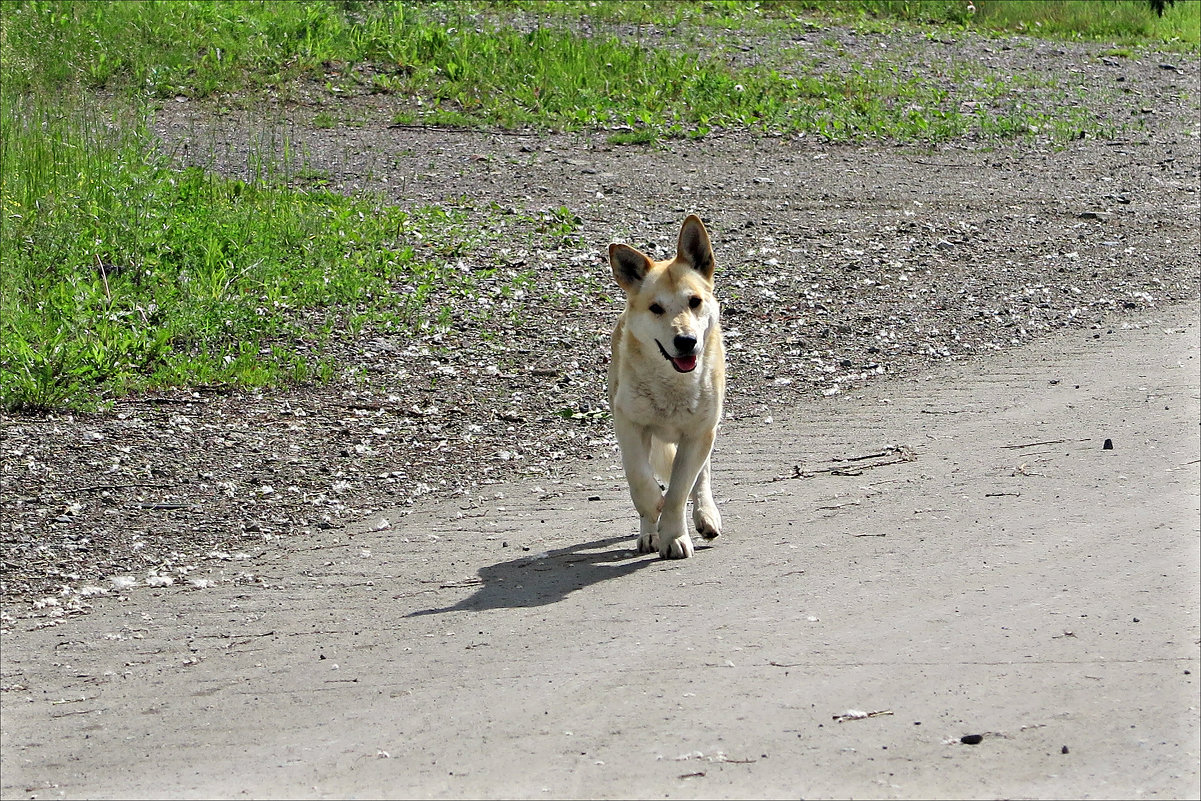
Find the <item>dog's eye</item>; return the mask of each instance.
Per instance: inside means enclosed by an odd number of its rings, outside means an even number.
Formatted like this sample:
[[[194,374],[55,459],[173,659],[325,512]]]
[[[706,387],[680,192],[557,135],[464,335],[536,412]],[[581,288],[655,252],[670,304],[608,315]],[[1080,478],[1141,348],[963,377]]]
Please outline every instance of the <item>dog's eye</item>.
[[[690,308],[695,309],[699,308],[703,303],[702,299],[698,296],[694,296],[690,298],[689,303]]]
[[[665,311],[663,307],[657,303],[653,303],[649,308],[652,313],[657,316],[662,315]]]

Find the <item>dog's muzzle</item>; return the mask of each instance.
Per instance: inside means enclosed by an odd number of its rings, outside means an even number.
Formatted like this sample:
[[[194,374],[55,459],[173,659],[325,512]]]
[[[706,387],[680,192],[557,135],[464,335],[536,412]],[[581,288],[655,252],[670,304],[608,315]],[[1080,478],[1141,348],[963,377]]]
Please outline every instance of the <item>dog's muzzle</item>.
[[[673,343],[678,353],[683,354],[678,356],[671,356],[657,339],[656,342],[662,355],[672,364],[673,369],[680,373],[689,373],[695,369],[698,361],[697,348],[697,338],[689,336],[679,335],[674,338]]]

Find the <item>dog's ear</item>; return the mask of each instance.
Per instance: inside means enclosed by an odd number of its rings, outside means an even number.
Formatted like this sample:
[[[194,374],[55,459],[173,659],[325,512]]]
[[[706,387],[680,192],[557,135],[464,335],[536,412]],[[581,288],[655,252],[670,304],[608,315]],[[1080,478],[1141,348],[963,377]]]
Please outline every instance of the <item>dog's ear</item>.
[[[652,266],[651,260],[644,254],[636,249],[624,244],[613,243],[609,245],[609,258],[614,278],[621,287],[628,291],[636,289]]]
[[[679,236],[677,250],[677,258],[685,261],[708,280],[712,281],[715,266],[713,253],[709,237],[701,219],[692,213],[683,222]]]

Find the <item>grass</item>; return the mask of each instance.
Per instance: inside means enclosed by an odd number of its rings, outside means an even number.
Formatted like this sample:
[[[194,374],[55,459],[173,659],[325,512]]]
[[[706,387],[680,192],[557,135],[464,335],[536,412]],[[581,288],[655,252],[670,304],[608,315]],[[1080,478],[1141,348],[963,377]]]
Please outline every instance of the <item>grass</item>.
[[[1034,34],[1050,38],[1091,40],[1151,45],[1174,50],[1196,52],[1201,42],[1201,3],[1196,0],[1179,0],[1172,6],[1167,7],[1162,17],[1150,12],[1148,3],[1143,0],[1112,0],[1102,3],[1095,0],[1051,0],[1043,2],[1024,2],[1020,0],[981,0],[977,3],[978,13],[970,22],[972,27],[984,31]]]
[[[982,0],[974,18],[960,0],[850,0],[835,4],[799,0],[758,3],[541,3],[289,3],[232,1],[219,3],[22,3],[5,12],[4,80],[13,90],[52,90],[67,83],[158,98],[290,91],[300,79],[321,82],[332,91],[394,94],[395,122],[460,127],[636,130],[650,139],[705,135],[715,128],[740,127],[782,133],[814,133],[835,141],[875,138],[936,142],[964,136],[1013,136],[1036,130],[1105,135],[1083,115],[1062,125],[1055,122],[1063,98],[1050,91],[1043,103],[1017,102],[1026,87],[1022,75],[1002,79],[978,67],[978,78],[945,89],[927,75],[897,75],[909,65],[895,55],[860,62],[840,52],[837,64],[818,64],[795,48],[758,66],[736,67],[708,40],[715,24],[795,26],[798,14],[835,14],[856,19],[928,21],[940,26],[981,26],[994,31],[1017,25],[1054,31],[1091,22],[1090,32],[1150,36],[1149,27],[1195,16],[1198,0],[1182,0],[1160,21],[1142,0],[1022,3]],[[693,48],[668,49],[607,35],[581,37],[565,24],[576,13],[615,19],[635,18],[664,29],[691,20],[702,26]],[[515,12],[541,13],[562,23],[518,30],[504,21]],[[320,128],[336,125],[335,117],[324,111],[314,121]]]
[[[610,144],[619,145],[631,145],[650,144],[658,141],[659,137],[653,128],[643,128],[638,130],[622,131],[617,132],[608,136],[606,141]]]
[[[434,208],[405,210],[371,200],[225,178],[198,169],[172,170],[136,118],[114,118],[84,104],[48,107],[5,95],[0,117],[4,129],[0,285],[0,397],[6,410],[91,408],[99,401],[145,387],[205,384],[270,385],[328,379],[336,368],[320,355],[324,343],[365,325],[401,331],[430,323],[451,293],[470,294],[489,271],[463,272],[452,265],[487,236],[466,223],[466,213]],[[575,219],[556,214],[546,236],[562,239]]]
[[[974,16],[957,0],[848,0],[834,5],[803,0],[767,2],[430,2],[65,2],[0,3],[0,404],[9,411],[87,408],[140,388],[205,384],[270,385],[329,379],[338,372],[325,346],[368,329],[401,331],[453,323],[456,297],[525,292],[529,276],[482,264],[468,272],[455,266],[491,235],[454,208],[397,208],[370,196],[346,197],[323,190],[329,176],[294,164],[287,140],[252,149],[245,181],[170,165],[144,124],[152,104],[181,95],[229,103],[290,94],[302,80],[333,93],[391,94],[397,123],[605,131],[610,144],[641,145],[733,127],[821,135],[834,142],[876,138],[918,142],[1039,135],[1065,142],[1082,134],[1112,135],[1112,129],[1089,113],[1086,100],[1033,75],[998,76],[969,65],[915,65],[900,54],[866,63],[832,49],[824,56],[786,47],[756,66],[737,66],[735,30],[812,30],[839,20],[864,28],[906,25],[948,36],[971,30],[1106,40],[1125,55],[1150,46],[1196,52],[1199,1],[1182,0],[1157,19],[1140,0],[1017,2],[977,0]],[[571,242],[580,220],[567,208],[524,221],[532,236],[560,245]],[[635,25],[634,35],[581,37],[570,24],[581,17]],[[319,109],[309,122],[317,128],[345,124],[339,114]],[[656,46],[655,35],[679,29],[676,49]],[[97,105],[98,90],[117,100]]]
[[[633,2],[597,2],[593,0],[517,0],[512,5],[527,12],[568,17],[587,16],[617,22],[672,28],[686,24],[715,28],[756,29],[778,27],[781,22],[811,29],[828,23],[851,24],[859,28],[879,32],[895,30],[898,25],[916,30],[938,29],[943,32],[976,31],[982,33],[1023,33],[1049,38],[1100,40],[1195,52],[1201,42],[1201,1],[1179,0],[1159,18],[1146,0],[975,0],[970,4],[965,0],[833,0],[705,0],[689,3]]]

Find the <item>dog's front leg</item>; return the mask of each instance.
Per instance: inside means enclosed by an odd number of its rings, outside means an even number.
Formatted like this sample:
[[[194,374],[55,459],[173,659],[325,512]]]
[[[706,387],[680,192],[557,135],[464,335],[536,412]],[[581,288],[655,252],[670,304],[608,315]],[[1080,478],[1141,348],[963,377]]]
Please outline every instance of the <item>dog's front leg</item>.
[[[650,462],[651,435],[649,431],[614,414],[615,429],[621,451],[623,467],[632,500],[640,518],[640,532],[636,549],[641,553],[650,553],[658,550],[657,532],[660,515],[663,505],[663,493],[654,475]]]
[[[688,558],[694,554],[693,544],[687,529],[686,516],[686,501],[709,457],[714,441],[714,433],[708,432],[700,437],[684,438],[679,442],[672,470],[669,486],[662,505],[662,512],[659,519],[659,553],[662,558]]]

